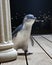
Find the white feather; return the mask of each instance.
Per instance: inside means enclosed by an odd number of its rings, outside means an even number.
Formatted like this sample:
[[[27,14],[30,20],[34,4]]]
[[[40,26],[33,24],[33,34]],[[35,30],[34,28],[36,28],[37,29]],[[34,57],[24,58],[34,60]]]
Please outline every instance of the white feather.
[[[33,20],[30,19],[28,20],[23,20],[27,22],[24,22],[22,30],[20,30],[17,34],[17,36],[13,38],[14,47],[16,50],[21,49],[25,50],[23,51],[28,50],[28,46],[30,35],[32,26],[35,20],[31,19]]]

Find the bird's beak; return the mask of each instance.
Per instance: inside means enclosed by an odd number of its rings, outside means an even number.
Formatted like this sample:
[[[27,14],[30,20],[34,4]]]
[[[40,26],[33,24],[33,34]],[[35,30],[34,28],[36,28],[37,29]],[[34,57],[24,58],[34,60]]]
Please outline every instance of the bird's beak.
[[[34,17],[35,20],[38,18]]]
[[[34,17],[31,19],[35,20],[38,18]]]

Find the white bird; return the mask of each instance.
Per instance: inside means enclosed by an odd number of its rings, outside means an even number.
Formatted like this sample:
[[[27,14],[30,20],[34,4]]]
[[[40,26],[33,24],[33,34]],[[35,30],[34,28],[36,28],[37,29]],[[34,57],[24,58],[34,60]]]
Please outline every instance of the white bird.
[[[35,19],[34,15],[30,14],[29,14],[25,16],[23,22],[24,23],[20,26],[21,28],[19,32],[18,30],[18,34],[17,31],[17,28],[16,31],[17,34],[15,35],[14,35],[13,39],[14,47],[16,50],[21,49],[25,52],[25,55],[28,50],[28,43],[30,42],[28,42],[30,38],[31,30],[32,26],[35,21]],[[28,65],[28,63],[26,64]],[[13,31],[13,33],[14,33],[14,32]]]

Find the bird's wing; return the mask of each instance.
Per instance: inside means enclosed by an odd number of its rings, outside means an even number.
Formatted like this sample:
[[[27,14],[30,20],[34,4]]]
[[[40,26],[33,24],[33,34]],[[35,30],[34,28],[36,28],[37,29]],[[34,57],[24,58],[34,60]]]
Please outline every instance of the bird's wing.
[[[33,36],[30,36],[30,38],[32,46],[34,45],[34,41]]]
[[[20,24],[12,33],[12,38],[14,38],[21,29],[22,31],[23,24]]]

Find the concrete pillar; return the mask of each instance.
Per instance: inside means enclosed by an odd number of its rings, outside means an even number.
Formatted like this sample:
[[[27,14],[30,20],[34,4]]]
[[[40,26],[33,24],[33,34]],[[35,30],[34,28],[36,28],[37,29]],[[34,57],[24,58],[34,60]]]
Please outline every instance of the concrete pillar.
[[[11,21],[10,17],[11,19],[10,12],[10,4],[9,0],[0,0],[0,62],[4,62],[13,60],[17,58],[17,53],[15,49],[13,47],[14,43],[13,45],[12,41],[11,28]]]

